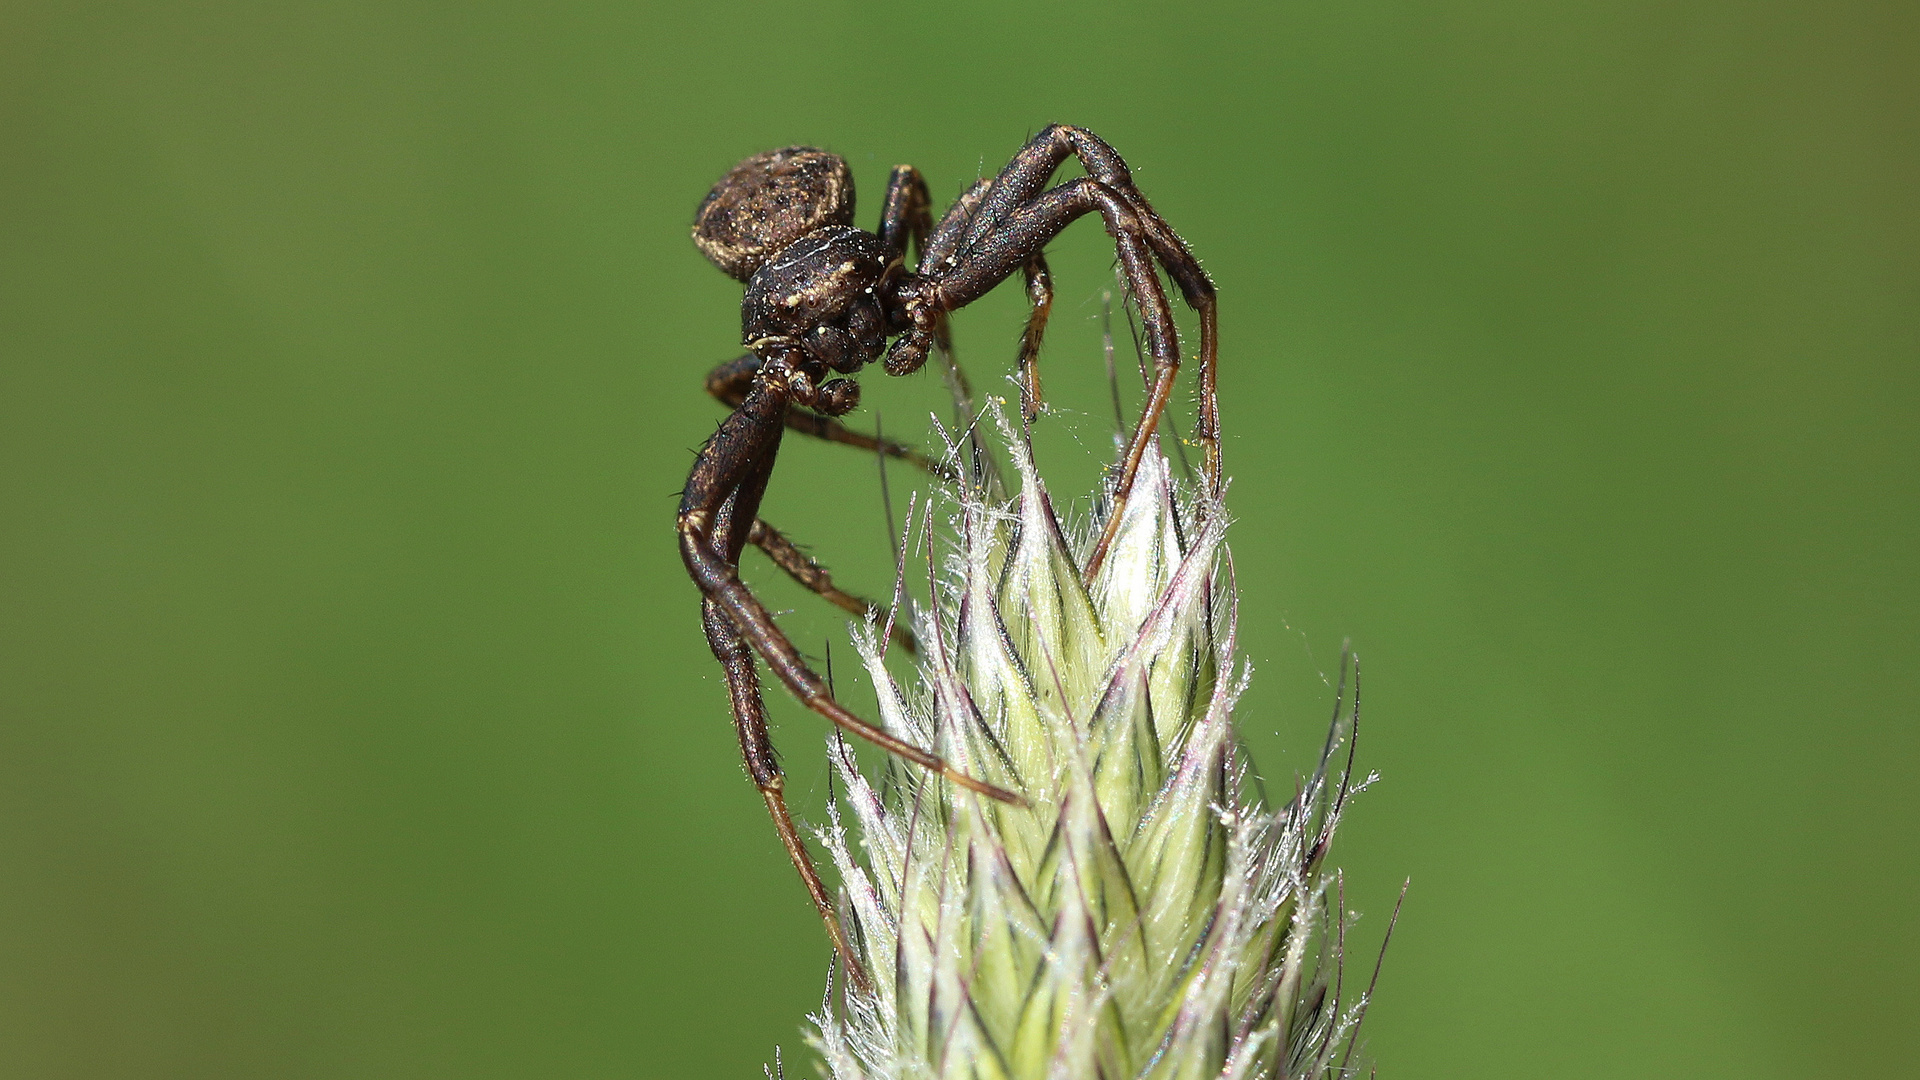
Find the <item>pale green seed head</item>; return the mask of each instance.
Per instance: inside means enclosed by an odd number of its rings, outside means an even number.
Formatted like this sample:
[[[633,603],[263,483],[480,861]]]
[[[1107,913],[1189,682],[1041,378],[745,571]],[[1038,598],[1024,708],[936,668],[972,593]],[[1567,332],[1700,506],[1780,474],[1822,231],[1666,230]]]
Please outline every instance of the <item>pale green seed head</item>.
[[[1266,807],[1254,796],[1231,714],[1246,675],[1233,661],[1235,609],[1225,545],[1227,517],[1217,499],[1191,493],[1157,452],[1147,454],[1108,557],[1089,583],[1080,572],[1101,523],[1076,538],[1064,533],[1026,444],[999,422],[1019,479],[1018,495],[1003,501],[977,489],[954,494],[931,605],[917,613],[922,657],[914,684],[903,686],[884,665],[875,627],[856,628],[856,643],[878,694],[883,725],[984,780],[1024,793],[1032,805],[1017,809],[976,796],[894,762],[878,792],[843,750],[832,753],[859,840],[850,845],[837,807],[822,837],[844,881],[843,916],[875,984],[821,1010],[810,1038],[834,1080],[1149,1080],[1346,1076],[1363,994],[1339,995],[1339,913],[1330,909],[1333,872],[1321,866],[1347,780],[1321,766],[1285,807]],[[1327,754],[1345,738],[1339,718]]]

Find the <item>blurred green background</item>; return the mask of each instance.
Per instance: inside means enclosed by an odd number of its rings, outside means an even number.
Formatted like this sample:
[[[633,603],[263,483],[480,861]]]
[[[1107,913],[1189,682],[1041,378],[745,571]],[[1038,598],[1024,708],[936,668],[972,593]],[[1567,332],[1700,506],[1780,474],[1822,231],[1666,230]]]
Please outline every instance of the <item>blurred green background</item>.
[[[870,226],[887,167],[917,162],[942,203],[1053,119],[1109,137],[1220,282],[1242,641],[1259,672],[1241,716],[1266,774],[1284,784],[1317,745],[1344,636],[1369,663],[1362,761],[1385,776],[1356,806],[1339,850],[1368,958],[1403,874],[1414,881],[1368,1029],[1383,1076],[1906,1076],[1920,1050],[1920,734],[1915,725],[1920,353],[1920,9],[1906,3],[1466,4],[739,6],[16,2],[0,10],[0,1071],[6,1077],[754,1077],[782,1043],[792,1075],[829,952],[742,772],[670,525],[691,452],[720,416],[699,378],[736,345],[738,291],[686,242],[693,205],[746,153],[811,141],[853,161]],[[1089,222],[1057,244],[1047,452],[1063,492],[1091,481],[1107,428],[1098,334],[1112,248]],[[871,461],[791,442],[768,510],[855,585],[886,581],[888,561]],[[1012,289],[958,318],[961,355],[988,386],[1010,365],[1021,309]],[[820,817],[822,726],[783,698],[775,706],[800,805]],[[870,373],[868,418],[921,438],[937,386]],[[770,584],[806,649],[845,641],[841,620]]]

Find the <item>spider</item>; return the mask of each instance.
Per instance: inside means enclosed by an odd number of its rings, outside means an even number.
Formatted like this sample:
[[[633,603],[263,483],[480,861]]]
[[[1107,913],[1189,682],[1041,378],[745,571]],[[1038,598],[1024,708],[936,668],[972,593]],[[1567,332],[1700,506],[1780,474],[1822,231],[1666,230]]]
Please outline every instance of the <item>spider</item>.
[[[910,461],[939,474],[944,469],[901,444],[851,431],[837,419],[858,406],[859,385],[844,377],[879,359],[889,376],[914,373],[945,340],[945,317],[1020,272],[1032,307],[1019,352],[1022,414],[1030,424],[1041,404],[1037,357],[1053,297],[1043,246],[1083,214],[1099,213],[1115,243],[1121,273],[1138,306],[1154,375],[1146,403],[1111,482],[1107,522],[1085,569],[1090,577],[1105,557],[1137,470],[1168,402],[1182,357],[1172,312],[1155,267],[1162,268],[1200,318],[1200,411],[1194,440],[1203,448],[1203,479],[1218,490],[1215,287],[1182,240],[1152,209],[1114,148],[1084,128],[1053,124],[1029,141],[997,176],[973,183],[935,224],[924,179],[911,165],[893,169],[876,233],[853,227],[855,188],[845,160],[823,150],[798,145],[749,157],[726,174],[699,205],[692,231],[694,243],[718,268],[746,285],[741,310],[746,353],[709,374],[707,390],[733,410],[696,456],[678,512],[679,545],[687,570],[703,594],[703,630],[724,672],[744,763],[853,983],[866,986],[865,975],[784,801],[782,773],[768,732],[755,656],[805,705],[843,729],[983,797],[1021,806],[1022,796],[970,777],[927,749],[909,744],[843,708],[738,574],[738,560],[750,543],[803,585],[858,616],[881,613],[877,605],[838,590],[827,573],[758,515],[785,428]],[[1067,158],[1076,158],[1087,175],[1047,187]],[[896,630],[893,640],[911,650],[912,635]],[[910,239],[918,256],[911,271],[905,261]]]

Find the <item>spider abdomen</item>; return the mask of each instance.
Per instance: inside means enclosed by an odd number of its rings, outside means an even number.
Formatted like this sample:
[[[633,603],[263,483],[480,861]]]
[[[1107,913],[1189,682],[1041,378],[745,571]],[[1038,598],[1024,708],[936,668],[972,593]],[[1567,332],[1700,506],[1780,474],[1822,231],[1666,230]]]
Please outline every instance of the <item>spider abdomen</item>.
[[[717,183],[698,207],[692,233],[695,244],[718,268],[744,282],[785,246],[824,226],[851,224],[854,215],[855,193],[851,171],[842,157],[813,147],[794,146],[759,154],[741,161]]]

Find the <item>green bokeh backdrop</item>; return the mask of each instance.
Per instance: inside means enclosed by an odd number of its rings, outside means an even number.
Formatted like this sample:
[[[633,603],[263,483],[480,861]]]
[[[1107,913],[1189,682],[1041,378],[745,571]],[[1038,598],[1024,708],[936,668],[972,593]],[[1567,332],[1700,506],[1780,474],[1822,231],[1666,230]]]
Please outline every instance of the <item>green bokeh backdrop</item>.
[[[0,19],[0,1076],[28,1078],[753,1077],[816,1001],[828,952],[741,770],[670,527],[688,456],[719,415],[698,379],[736,343],[738,293],[685,240],[693,203],[733,160],[769,146],[812,141],[848,155],[868,202],[895,161],[919,163],[942,201],[1055,118],[1107,135],[1220,282],[1242,640],[1259,671],[1243,716],[1263,768],[1282,783],[1316,743],[1341,638],[1353,637],[1370,671],[1363,761],[1385,777],[1358,805],[1339,853],[1370,949],[1403,874],[1414,881],[1369,1029],[1383,1075],[1399,1077],[1907,1076],[1920,1047],[1916,681],[1920,335],[1920,53],[1912,4],[1789,3],[792,6],[183,3],[10,3]],[[1068,489],[1090,478],[1103,431],[1097,318],[1112,252],[1090,223],[1058,244],[1051,457]],[[795,444],[768,510],[852,580],[884,582],[888,563],[871,463]],[[983,382],[1006,369],[1020,316],[1017,295],[964,314],[956,332]],[[819,723],[782,700],[779,734],[809,814],[824,802]],[[895,430],[923,432],[930,383],[870,376],[869,399]],[[775,589],[804,645],[822,652],[841,622]]]

